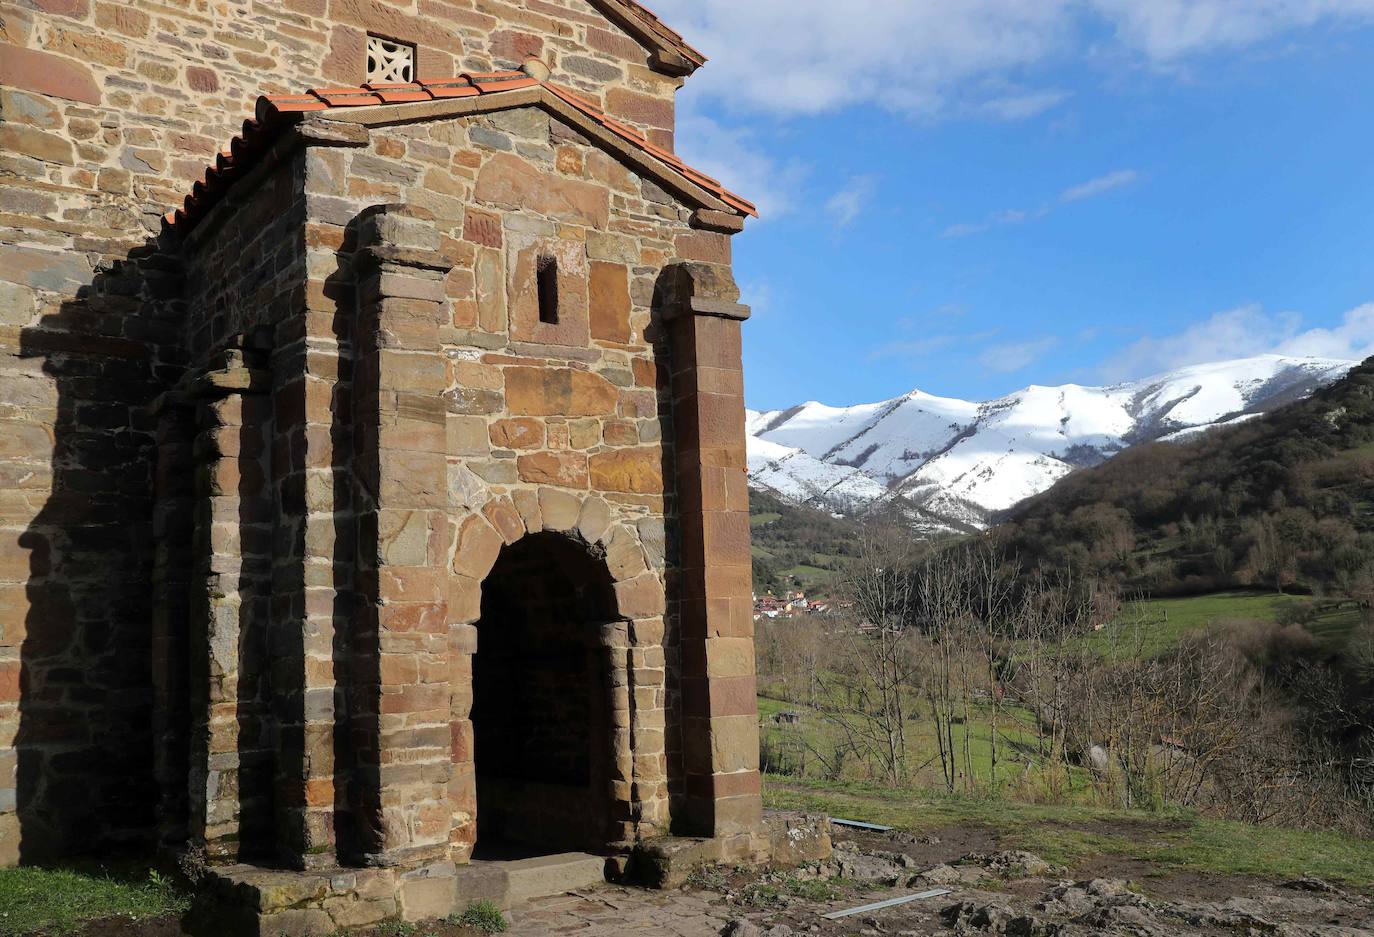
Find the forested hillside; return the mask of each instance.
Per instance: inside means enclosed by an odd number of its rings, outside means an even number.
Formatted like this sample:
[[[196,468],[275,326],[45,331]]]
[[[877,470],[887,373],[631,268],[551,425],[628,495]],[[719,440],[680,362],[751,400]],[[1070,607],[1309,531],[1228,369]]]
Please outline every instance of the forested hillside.
[[[749,493],[753,552],[753,576],[755,592],[777,592],[800,587],[824,596],[834,587],[845,564],[856,552],[859,540],[859,526],[857,522],[835,517],[813,508],[791,504],[767,492],[751,489]]]
[[[1307,398],[1235,427],[1212,430],[1187,441],[1158,443],[1129,449],[1099,467],[1078,472],[1013,510],[998,532],[999,540],[1027,566],[1071,570],[1078,576],[1157,596],[1244,586],[1349,598],[1367,607],[1374,603],[1374,359],[1369,359],[1339,381]]]

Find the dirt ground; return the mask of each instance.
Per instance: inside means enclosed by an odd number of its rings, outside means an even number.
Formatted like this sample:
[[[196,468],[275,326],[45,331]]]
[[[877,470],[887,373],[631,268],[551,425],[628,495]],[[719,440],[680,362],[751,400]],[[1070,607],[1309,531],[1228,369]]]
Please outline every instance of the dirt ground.
[[[511,913],[509,933],[526,937],[573,934],[588,937],[621,937],[626,934],[660,934],[681,937],[787,937],[791,935],[927,935],[1041,937],[1075,937],[1100,934],[1128,937],[1226,937],[1257,935],[1280,937],[1374,937],[1374,898],[1311,879],[1283,883],[1241,876],[1162,872],[1146,863],[1116,856],[1094,858],[1070,869],[1054,868],[1031,854],[1001,851],[994,830],[961,826],[920,835],[861,832],[836,828],[836,855],[821,866],[792,871],[702,869],[682,891],[656,892],[611,885],[534,902]],[[176,937],[182,930],[175,918],[135,923],[111,920],[94,922],[80,932],[84,937]],[[474,932],[444,924],[391,925],[362,932],[354,937],[467,937]],[[825,913],[937,888],[950,892],[900,906],[829,921]],[[1142,837],[1160,831],[1142,828]]]

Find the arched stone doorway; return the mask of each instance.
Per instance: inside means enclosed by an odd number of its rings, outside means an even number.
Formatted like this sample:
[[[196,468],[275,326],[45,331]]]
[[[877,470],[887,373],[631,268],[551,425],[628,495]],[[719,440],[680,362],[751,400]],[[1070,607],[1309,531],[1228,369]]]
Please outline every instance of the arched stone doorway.
[[[606,634],[620,632],[613,579],[605,561],[582,542],[558,533],[534,533],[504,547],[482,585],[481,616],[477,623],[477,652],[472,659],[472,713],[478,857],[582,851],[604,852],[612,838],[614,761],[613,713],[618,664]]]

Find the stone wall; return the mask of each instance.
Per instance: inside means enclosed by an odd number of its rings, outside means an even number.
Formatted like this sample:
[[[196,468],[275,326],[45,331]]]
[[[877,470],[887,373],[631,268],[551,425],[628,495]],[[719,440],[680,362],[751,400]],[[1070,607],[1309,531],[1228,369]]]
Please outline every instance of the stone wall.
[[[0,522],[7,544],[0,552],[0,865],[17,860],[21,839],[30,855],[147,834],[151,827],[155,769],[168,796],[189,740],[170,721],[150,727],[155,692],[162,720],[192,689],[174,663],[186,659],[178,629],[190,570],[175,551],[155,553],[154,542],[189,544],[196,491],[185,473],[193,471],[196,413],[153,412],[153,402],[182,376],[179,272],[150,248],[162,214],[178,204],[263,93],[363,81],[367,31],[418,44],[419,78],[518,65],[528,54],[543,57],[559,80],[671,147],[672,100],[684,69],[669,67],[586,0],[259,0],[253,4],[132,0],[24,0],[0,5],[0,433]],[[188,337],[197,360],[229,346],[243,324],[206,315]],[[206,298],[232,317],[235,300]],[[311,797],[333,797],[318,782]],[[155,517],[155,483],[164,515]]]
[[[528,55],[544,58],[560,81],[603,104],[608,112],[651,133],[661,145],[671,145],[674,94],[682,80],[651,67],[652,53],[585,0],[263,0],[251,4],[142,0],[29,0],[0,8],[0,85],[4,85],[1,170],[32,181],[6,188],[0,209],[132,236],[155,229],[160,215],[177,204],[251,112],[259,94],[297,92],[309,87],[356,86],[366,79],[366,35],[370,32],[417,45],[419,79],[446,78],[463,72],[518,67]]]

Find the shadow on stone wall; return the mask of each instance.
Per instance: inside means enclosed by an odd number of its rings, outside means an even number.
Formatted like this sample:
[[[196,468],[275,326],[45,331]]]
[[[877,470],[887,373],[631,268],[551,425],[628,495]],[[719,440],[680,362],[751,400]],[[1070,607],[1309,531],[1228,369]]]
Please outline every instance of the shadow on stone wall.
[[[157,794],[153,776],[150,575],[153,563],[152,486],[156,430],[149,406],[179,370],[157,356],[172,323],[153,314],[156,298],[180,293],[176,272],[151,244],[100,270],[92,283],[20,335],[21,359],[40,359],[42,371],[57,386],[50,471],[5,480],[9,489],[46,495],[41,508],[17,540],[28,559],[27,606],[21,650],[19,721],[16,743],[20,858],[27,862],[114,847],[144,845],[152,835]]]
[[[372,771],[376,761],[374,732],[368,727],[380,703],[368,690],[380,684],[380,663],[375,609],[364,610],[364,596],[375,595],[374,577],[367,577],[362,558],[377,556],[378,534],[375,524],[360,524],[357,517],[363,503],[363,484],[377,485],[375,477],[365,482],[360,466],[374,463],[366,458],[366,439],[357,431],[358,400],[365,395],[377,395],[375,380],[369,383],[355,366],[363,326],[358,321],[357,287],[354,266],[359,227],[365,218],[382,209],[374,205],[347,223],[334,270],[325,278],[324,295],[334,308],[332,332],[339,351],[339,373],[331,408],[330,437],[334,475],[334,592],[333,679],[336,687],[332,742],[334,771],[333,812],[335,851],[343,863],[363,865],[367,854],[378,849],[368,833],[381,824],[362,816],[370,806],[363,791],[368,782],[358,774]]]
[[[673,369],[671,341],[664,311],[675,298],[681,273],[673,266],[660,272],[654,288],[650,325],[644,338],[652,346],[656,377],[657,408],[663,437],[661,472],[664,483],[665,614],[663,646],[667,663],[665,677],[666,711],[665,750],[671,817],[680,817],[685,796],[685,770],[683,750],[682,695],[682,650],[680,613],[683,583],[680,573],[680,537],[678,483],[671,374]]]

